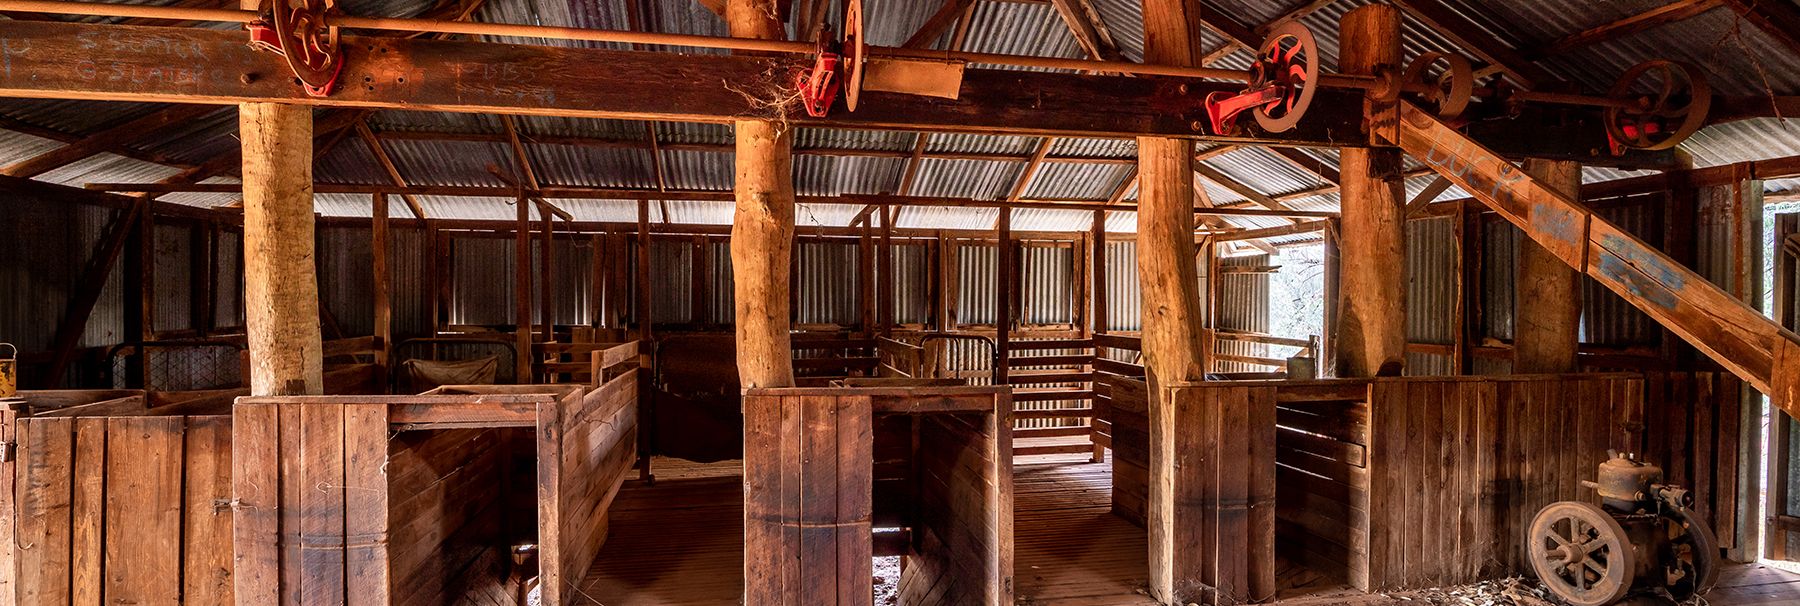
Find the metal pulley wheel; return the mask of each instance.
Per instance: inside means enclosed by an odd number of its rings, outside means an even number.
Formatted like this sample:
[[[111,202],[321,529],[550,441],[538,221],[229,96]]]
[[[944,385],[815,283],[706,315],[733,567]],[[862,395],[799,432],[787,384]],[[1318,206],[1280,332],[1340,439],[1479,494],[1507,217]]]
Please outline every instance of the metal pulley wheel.
[[[1401,80],[1402,85],[1423,85],[1427,90],[1421,96],[1423,101],[1430,105],[1441,120],[1453,120],[1460,117],[1468,109],[1473,97],[1475,79],[1472,67],[1467,58],[1460,55],[1430,52],[1417,56],[1408,66]],[[1446,67],[1434,77],[1428,77],[1427,70],[1441,61]]]
[[[1662,559],[1665,563],[1663,570],[1665,577],[1664,587],[1677,602],[1684,602],[1697,595],[1704,594],[1716,585],[1721,563],[1716,541],[1711,529],[1691,514],[1690,510],[1681,509],[1678,517],[1666,516],[1660,517],[1661,530],[1665,531],[1670,552]]]
[[[1309,107],[1316,92],[1320,66],[1316,40],[1310,31],[1298,22],[1290,21],[1272,30],[1261,46],[1253,72],[1255,77],[1250,87],[1253,91],[1271,85],[1280,86],[1284,94],[1279,102],[1255,108],[1253,113],[1259,125],[1268,132],[1284,132],[1295,127]]]
[[[840,70],[844,73],[845,96],[846,108],[850,111],[856,111],[863,86],[865,61],[867,56],[864,29],[864,16],[862,0],[848,0],[845,10]]]
[[[343,64],[337,27],[328,23],[327,14],[334,8],[335,0],[274,0],[271,17],[273,28],[279,41],[279,48],[293,72],[312,94],[326,94],[333,86]]]
[[[1528,528],[1526,556],[1534,572],[1550,591],[1573,606],[1605,606],[1624,598],[1631,588],[1637,566],[1634,548],[1621,524],[1599,506],[1584,502],[1564,501],[1551,504],[1539,512]]]
[[[1688,63],[1668,60],[1652,60],[1637,65],[1626,71],[1609,91],[1610,99],[1636,99],[1630,108],[1609,107],[1605,113],[1604,126],[1611,140],[1623,147],[1646,150],[1664,150],[1674,148],[1705,125],[1712,98],[1712,92],[1704,74],[1696,67]],[[1645,96],[1644,89],[1653,91]]]

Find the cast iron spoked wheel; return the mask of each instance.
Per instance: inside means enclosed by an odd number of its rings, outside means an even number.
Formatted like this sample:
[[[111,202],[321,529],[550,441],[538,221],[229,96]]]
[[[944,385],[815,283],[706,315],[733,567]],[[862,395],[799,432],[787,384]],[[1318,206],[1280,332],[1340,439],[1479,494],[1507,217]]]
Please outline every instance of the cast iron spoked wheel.
[[[1648,150],[1664,150],[1673,148],[1704,126],[1712,98],[1710,87],[1703,73],[1691,64],[1665,60],[1652,60],[1637,65],[1626,71],[1609,91],[1609,97],[1616,99],[1633,99],[1636,107],[1628,108],[1609,107],[1605,113],[1604,126],[1613,140],[1628,148]]]
[[[1551,504],[1536,515],[1527,534],[1527,557],[1534,571],[1550,591],[1573,606],[1604,606],[1623,598],[1630,589],[1636,567],[1635,555],[1621,525],[1599,507],[1589,503],[1565,501]]]
[[[302,83],[311,88],[322,91],[330,88],[342,66],[337,27],[327,24],[327,13],[334,7],[334,0],[277,0],[274,5],[272,17],[274,29],[280,41],[287,63]]]
[[[1315,39],[1309,30],[1299,23],[1291,21],[1272,30],[1261,46],[1255,70],[1256,78],[1249,89],[1258,90],[1271,84],[1283,87],[1283,98],[1276,104],[1256,108],[1253,113],[1259,125],[1268,132],[1277,133],[1292,129],[1304,115],[1314,96],[1319,75],[1319,56]]]
[[[1717,544],[1711,529],[1684,510],[1673,516],[1665,516],[1658,519],[1668,539],[1669,557],[1664,558],[1665,587],[1676,602],[1685,602],[1694,596],[1706,593],[1716,584],[1720,565]]]
[[[846,108],[851,112],[857,109],[863,82],[866,47],[864,32],[864,15],[861,0],[850,0],[845,8],[841,68],[846,74],[844,78]]]
[[[1443,120],[1452,121],[1460,117],[1469,106],[1473,96],[1474,74],[1468,59],[1460,55],[1431,52],[1421,54],[1409,64],[1401,81],[1405,84],[1421,84],[1430,89],[1423,94],[1421,100],[1431,105],[1438,117]],[[1444,63],[1444,69],[1434,77],[1428,77],[1427,71],[1437,63]]]

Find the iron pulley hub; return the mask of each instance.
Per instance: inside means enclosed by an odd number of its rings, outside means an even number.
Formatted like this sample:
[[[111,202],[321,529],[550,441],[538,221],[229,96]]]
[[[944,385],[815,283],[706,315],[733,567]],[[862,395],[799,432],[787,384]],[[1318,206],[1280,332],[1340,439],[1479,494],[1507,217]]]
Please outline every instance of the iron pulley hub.
[[[273,5],[258,19],[247,24],[252,46],[281,55],[309,95],[322,97],[331,94],[344,62],[338,27],[329,21],[336,0],[274,0]]]
[[[1235,134],[1238,129],[1235,121],[1243,112],[1250,112],[1260,127],[1267,132],[1284,132],[1295,127],[1309,108],[1316,93],[1320,75],[1317,42],[1310,31],[1297,22],[1290,22],[1273,29],[1259,48],[1256,62],[1250,68],[1249,87],[1237,93],[1217,92],[1208,95],[1205,104],[1214,134]]]

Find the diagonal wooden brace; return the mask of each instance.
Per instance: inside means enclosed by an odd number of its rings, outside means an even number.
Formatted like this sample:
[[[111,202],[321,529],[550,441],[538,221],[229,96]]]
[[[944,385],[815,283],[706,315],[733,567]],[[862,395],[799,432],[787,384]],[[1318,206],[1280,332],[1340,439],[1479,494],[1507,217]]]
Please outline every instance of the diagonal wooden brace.
[[[1396,144],[1496,211],[1549,251],[1612,290],[1726,368],[1771,397],[1774,404],[1791,415],[1800,416],[1800,338],[1698,274],[1598,216],[1584,206],[1532,180],[1519,168],[1412,104],[1401,102]]]

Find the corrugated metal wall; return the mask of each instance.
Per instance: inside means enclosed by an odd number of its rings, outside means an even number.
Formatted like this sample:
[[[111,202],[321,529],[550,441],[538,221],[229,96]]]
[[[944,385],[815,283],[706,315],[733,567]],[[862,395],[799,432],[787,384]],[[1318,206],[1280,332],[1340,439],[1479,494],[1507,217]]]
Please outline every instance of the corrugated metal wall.
[[[958,260],[957,322],[961,324],[981,324],[992,325],[995,321],[996,293],[997,247],[992,243],[965,241],[960,242],[956,248]]]
[[[933,276],[929,244],[922,242],[900,242],[896,241],[890,254],[892,260],[893,272],[890,291],[894,298],[893,310],[895,322],[899,324],[926,324],[932,322],[931,312],[936,290],[936,280]]]
[[[1074,323],[1076,300],[1083,289],[1076,281],[1073,246],[1067,243],[1055,244],[1032,244],[1019,246],[1020,276],[1020,317],[1023,323],[1034,325],[1066,325]]]
[[[171,224],[160,222],[155,226],[153,279],[154,303],[152,311],[154,330],[161,332],[193,329],[192,280],[196,253],[204,255],[204,251],[197,251],[193,240],[196,230],[193,224],[185,222]]]
[[[1219,280],[1218,308],[1215,318],[1218,328],[1263,333],[1268,332],[1270,321],[1269,297],[1270,289],[1270,276],[1266,273],[1233,273],[1222,273]],[[1215,347],[1218,353],[1243,356],[1268,357],[1268,345],[1261,343],[1219,339]],[[1265,254],[1223,258],[1219,260],[1220,267],[1253,267],[1270,265],[1271,257]],[[1273,369],[1264,366],[1232,361],[1219,361],[1214,366],[1215,372],[1266,372]]]
[[[794,286],[798,296],[794,311],[795,322],[802,324],[836,324],[842,326],[861,325],[861,279],[860,248],[857,242],[842,240],[800,241],[795,250],[799,278]]]
[[[0,295],[0,340],[13,343],[23,352],[48,350],[81,274],[106,226],[117,211],[89,205],[37,199],[13,195],[0,206],[0,224],[17,226],[14,237],[0,238],[0,277],[7,286]],[[117,343],[122,339],[124,319],[121,262],[115,267],[91,317],[81,345],[87,347]]]
[[[1459,253],[1455,236],[1455,216],[1411,221],[1407,223],[1406,236],[1406,323],[1409,342],[1449,345],[1455,341],[1459,278],[1457,260]],[[1404,374],[1418,376],[1452,375],[1455,363],[1451,356],[1426,353],[1408,352]]]
[[[1141,292],[1137,268],[1136,241],[1107,241],[1106,246],[1106,278],[1107,316],[1105,326],[1108,331],[1138,331],[1142,329],[1141,310]]]

